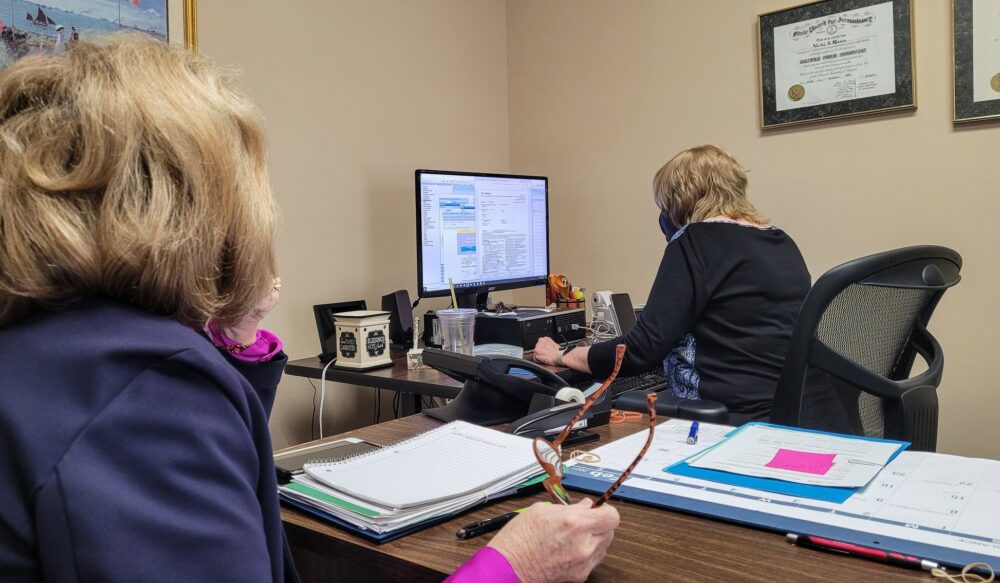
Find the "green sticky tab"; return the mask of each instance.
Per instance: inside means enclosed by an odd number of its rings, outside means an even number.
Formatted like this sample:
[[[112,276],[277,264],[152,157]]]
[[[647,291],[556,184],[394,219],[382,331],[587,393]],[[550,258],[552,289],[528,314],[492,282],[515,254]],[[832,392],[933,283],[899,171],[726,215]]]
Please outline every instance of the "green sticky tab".
[[[378,512],[351,503],[329,495],[306,485],[294,481],[285,485],[285,487],[326,503],[340,507],[361,515],[371,518],[381,516]]]
[[[519,484],[518,488],[522,488],[535,485],[542,483],[544,479],[548,477],[546,473],[542,473],[538,475],[523,482]]]

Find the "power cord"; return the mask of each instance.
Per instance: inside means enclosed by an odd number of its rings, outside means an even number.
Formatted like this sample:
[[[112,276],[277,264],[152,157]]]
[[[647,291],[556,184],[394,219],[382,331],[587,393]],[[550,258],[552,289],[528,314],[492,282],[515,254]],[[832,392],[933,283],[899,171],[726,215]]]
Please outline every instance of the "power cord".
[[[320,404],[319,405],[319,437],[321,440],[324,436],[323,425],[323,417],[326,387],[326,377],[327,371],[331,365],[335,363],[337,359],[333,359],[324,367],[321,376]]]
[[[312,413],[310,427],[310,440],[316,440],[315,433],[316,409],[316,398],[319,391],[312,379],[308,378],[306,379],[311,386],[314,392],[312,398]]]
[[[591,334],[593,340],[598,341],[609,340],[616,337],[613,331],[613,327],[609,322],[602,320],[594,320],[588,325],[574,324],[570,325],[572,330],[585,330]]]

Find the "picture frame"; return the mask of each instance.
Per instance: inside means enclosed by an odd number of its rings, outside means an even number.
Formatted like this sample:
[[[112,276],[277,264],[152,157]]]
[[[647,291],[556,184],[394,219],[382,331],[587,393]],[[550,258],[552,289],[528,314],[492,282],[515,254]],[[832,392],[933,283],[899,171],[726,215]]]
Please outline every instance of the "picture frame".
[[[759,96],[761,130],[823,120],[917,108],[914,58],[913,11],[912,0],[819,0],[758,15]]]
[[[170,43],[185,46],[193,50],[197,49],[197,11],[196,0],[45,0],[41,2],[22,0],[0,0],[0,70],[26,55],[68,50],[77,42],[120,32],[124,30],[140,32]]]
[[[182,44],[193,50],[197,50],[198,46],[197,25],[197,0],[167,0],[168,4],[169,32],[169,41],[173,44]]]
[[[1000,0],[953,0],[954,105],[954,123],[1000,119]]]

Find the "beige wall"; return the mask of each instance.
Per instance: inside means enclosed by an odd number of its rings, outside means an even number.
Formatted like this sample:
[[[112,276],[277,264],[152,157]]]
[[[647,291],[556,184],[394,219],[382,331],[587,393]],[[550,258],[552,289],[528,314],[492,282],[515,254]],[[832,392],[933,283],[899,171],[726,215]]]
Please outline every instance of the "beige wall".
[[[998,124],[956,129],[951,122],[950,1],[916,0],[915,27],[919,110],[910,113],[874,116],[763,133],[759,129],[755,15],[794,4],[785,0],[724,1],[638,0],[619,2],[588,0],[511,0],[508,5],[511,171],[550,175],[552,195],[553,266],[591,289],[615,288],[645,299],[664,246],[649,188],[653,173],[678,150],[702,143],[716,143],[730,150],[750,168],[751,196],[761,209],[796,239],[815,277],[842,261],[877,251],[919,243],[945,244],[964,256],[963,283],[946,294],[930,326],[946,351],[945,381],[941,389],[940,450],[1000,458],[997,422],[1000,412],[994,355],[1000,316],[994,308],[1000,278],[998,213],[1000,198],[994,174],[1000,131]]]
[[[318,2],[310,0],[202,0],[199,4],[200,51],[220,61],[241,67],[243,84],[265,113],[270,141],[272,183],[284,217],[278,245],[283,286],[281,303],[266,324],[284,339],[292,359],[316,355],[319,349],[311,305],[361,297],[377,308],[381,294],[403,287],[413,291],[416,285],[413,171],[417,168],[469,168],[502,172],[507,171],[508,145],[506,14],[503,0],[429,0],[417,2],[381,0]],[[282,383],[270,426],[277,447],[309,439],[312,390],[304,379],[288,376]],[[325,431],[342,431],[371,421],[372,390],[331,385],[327,394]]]
[[[269,324],[285,339],[293,359],[317,352],[311,304],[363,296],[372,304],[389,289],[415,287],[412,170],[423,166],[546,174],[551,177],[552,267],[591,289],[616,288],[644,300],[663,247],[648,186],[654,171],[680,148],[715,142],[734,152],[751,170],[751,195],[761,209],[796,238],[815,277],[840,262],[875,251],[918,243],[938,243],[958,249],[965,257],[964,282],[946,295],[931,325],[947,353],[940,436],[942,450],[1000,458],[995,421],[1000,411],[992,376],[992,331],[1000,329],[990,291],[1000,286],[996,257],[998,189],[990,179],[1000,130],[997,124],[955,130],[951,122],[950,2],[915,0],[919,110],[763,133],[758,128],[755,15],[791,4],[784,0],[690,2],[686,0],[363,0],[327,2],[242,0],[203,0],[199,5],[201,51],[242,68],[244,84],[265,112],[271,141],[273,183],[285,217],[279,243],[284,298]],[[276,446],[307,439],[312,390],[302,378],[285,379],[271,424]],[[371,390],[333,386],[327,394],[327,432],[364,424],[371,414]],[[537,301],[540,292],[518,293],[519,300]]]

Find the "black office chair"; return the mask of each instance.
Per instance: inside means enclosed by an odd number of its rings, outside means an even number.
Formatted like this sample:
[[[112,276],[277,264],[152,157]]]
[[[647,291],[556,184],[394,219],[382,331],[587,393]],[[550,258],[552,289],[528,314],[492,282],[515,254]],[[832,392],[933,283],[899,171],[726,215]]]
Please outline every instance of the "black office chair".
[[[852,261],[829,270],[812,287],[799,314],[776,391],[770,421],[781,424],[911,441],[913,450],[932,451],[936,448],[937,420],[937,388],[942,377],[943,357],[940,345],[925,328],[944,291],[960,281],[961,255],[945,247],[917,246],[881,253]],[[729,416],[724,404],[704,400],[684,401],[665,395],[657,402],[657,414],[725,423]],[[616,399],[615,408],[642,411],[644,397],[625,393]],[[927,362],[928,369],[915,377],[908,378],[917,353]]]
[[[770,418],[775,423],[911,441],[913,450],[933,452],[936,448],[938,411],[937,389],[943,374],[943,356],[940,344],[925,328],[944,291],[960,282],[961,256],[951,249],[934,246],[915,246],[867,256],[831,269],[814,284],[801,309],[778,384]],[[927,370],[911,378],[910,373],[917,353],[927,362]]]

